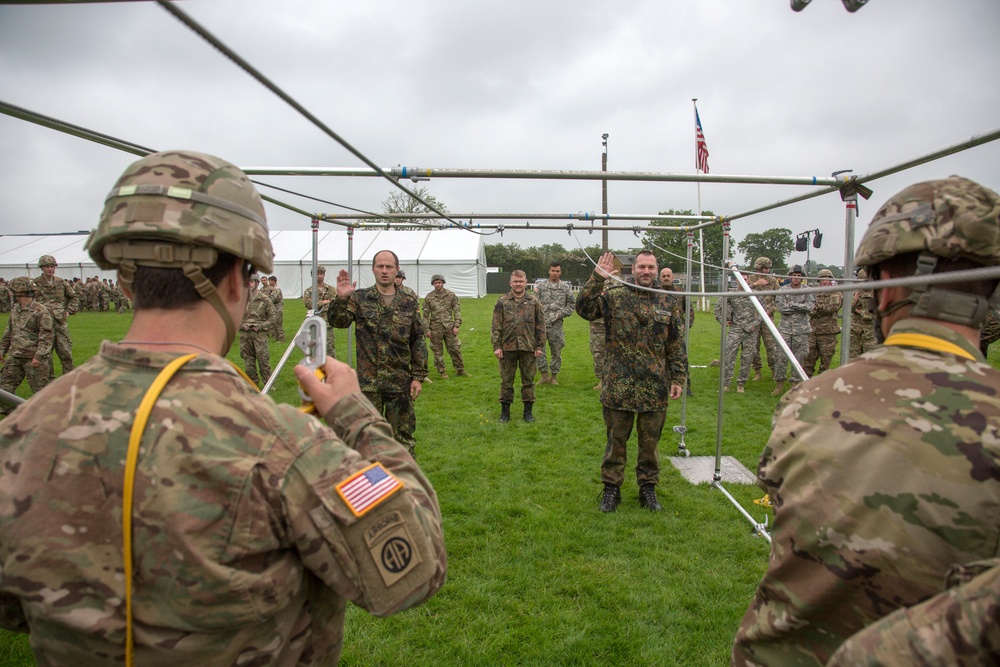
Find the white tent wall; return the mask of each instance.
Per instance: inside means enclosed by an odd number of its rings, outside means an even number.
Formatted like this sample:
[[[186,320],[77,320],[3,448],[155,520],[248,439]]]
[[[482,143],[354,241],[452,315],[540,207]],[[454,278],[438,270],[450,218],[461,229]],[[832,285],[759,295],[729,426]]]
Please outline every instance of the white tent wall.
[[[388,249],[396,253],[407,276],[406,285],[422,296],[431,290],[431,276],[439,273],[445,276],[447,287],[461,297],[481,297],[486,295],[486,269],[484,236],[461,230],[431,230],[409,231],[385,230],[355,230],[352,236],[353,278],[361,288],[373,285],[372,260],[376,252]],[[0,277],[7,279],[25,275],[33,277],[40,274],[37,264],[40,255],[53,255],[59,264],[57,275],[67,279],[97,276],[114,280],[116,272],[100,270],[83,249],[88,234],[0,236]],[[271,231],[271,238],[275,253],[274,275],[278,276],[278,284],[286,298],[299,298],[312,282],[311,272],[313,239],[311,230]],[[319,263],[327,269],[326,282],[335,285],[339,271],[348,269],[349,234],[346,228],[321,227],[316,233]]]

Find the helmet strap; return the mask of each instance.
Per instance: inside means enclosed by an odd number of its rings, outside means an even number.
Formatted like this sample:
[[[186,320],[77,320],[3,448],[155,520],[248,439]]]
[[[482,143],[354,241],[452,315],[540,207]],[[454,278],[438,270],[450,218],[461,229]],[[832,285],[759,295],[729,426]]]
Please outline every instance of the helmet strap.
[[[215,286],[204,274],[201,268],[188,262],[183,267],[183,273],[192,283],[200,296],[210,303],[219,314],[226,326],[226,341],[220,353],[221,356],[225,356],[236,339],[236,329],[233,321]]]

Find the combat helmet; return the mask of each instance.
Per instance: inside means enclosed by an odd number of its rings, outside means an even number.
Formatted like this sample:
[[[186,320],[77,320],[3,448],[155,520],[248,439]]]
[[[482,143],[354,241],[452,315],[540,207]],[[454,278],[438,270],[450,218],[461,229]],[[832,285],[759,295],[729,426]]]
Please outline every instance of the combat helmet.
[[[434,274],[431,279],[432,284],[436,281],[440,280],[443,284],[447,282],[442,274]]]
[[[762,256],[756,259],[754,263],[754,270],[769,269],[772,267],[772,262],[768,257]]]
[[[834,273],[829,269],[820,269],[817,274],[817,278],[822,279],[830,279],[830,280],[834,279]]]
[[[108,195],[98,224],[88,238],[85,246],[94,262],[103,269],[117,269],[121,283],[129,289],[139,266],[182,269],[197,290],[220,314],[227,328],[226,353],[236,336],[236,328],[214,286],[202,272],[216,263],[220,253],[230,253],[248,262],[259,271],[272,272],[273,254],[262,201],[253,184],[239,168],[217,157],[190,151],[168,151],[148,155],[129,166]]]
[[[870,277],[878,278],[870,269],[889,258],[906,253],[919,253],[915,276],[929,275],[935,271],[939,258],[965,259],[984,266],[1000,266],[1000,195],[966,178],[952,176],[944,179],[919,183],[906,188],[888,200],[875,215],[858,247],[854,263],[867,269]],[[910,287],[910,297],[893,304],[884,315],[908,303],[914,303],[911,314],[978,328],[985,318],[990,307],[1000,303],[1000,287],[987,299],[966,293],[947,289],[947,285],[918,285]]]
[[[30,278],[23,276],[12,278],[9,284],[9,288],[15,295],[30,295],[34,294],[35,288],[34,282]]]
[[[789,271],[789,275],[798,274],[803,277],[805,274],[803,267],[797,264],[793,265]]]
[[[38,261],[38,267],[41,268],[48,266],[58,266],[56,259],[51,255],[42,255]]]

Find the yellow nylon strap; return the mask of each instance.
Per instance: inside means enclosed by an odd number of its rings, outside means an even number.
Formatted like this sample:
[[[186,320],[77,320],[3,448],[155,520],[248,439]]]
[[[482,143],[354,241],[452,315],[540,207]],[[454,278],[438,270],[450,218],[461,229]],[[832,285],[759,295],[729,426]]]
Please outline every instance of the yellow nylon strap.
[[[914,333],[897,333],[891,335],[885,339],[884,344],[889,345],[904,346],[913,347],[948,353],[972,360],[976,360],[975,356],[959,346],[945,340],[930,335]]]
[[[175,359],[160,372],[143,398],[130,433],[125,470],[122,513],[126,615],[126,667],[134,667],[134,654],[132,612],[132,512],[134,480],[141,438],[153,406],[172,376],[185,364],[199,355],[190,354]]]

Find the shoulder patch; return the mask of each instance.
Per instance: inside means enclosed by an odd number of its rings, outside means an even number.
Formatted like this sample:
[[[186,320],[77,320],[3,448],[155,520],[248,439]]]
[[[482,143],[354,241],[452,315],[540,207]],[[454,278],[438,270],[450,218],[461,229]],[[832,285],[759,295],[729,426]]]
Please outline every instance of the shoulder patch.
[[[350,510],[357,517],[362,516],[389,497],[399,489],[403,487],[402,483],[383,467],[381,463],[377,462],[347,478],[335,487],[337,492]]]

